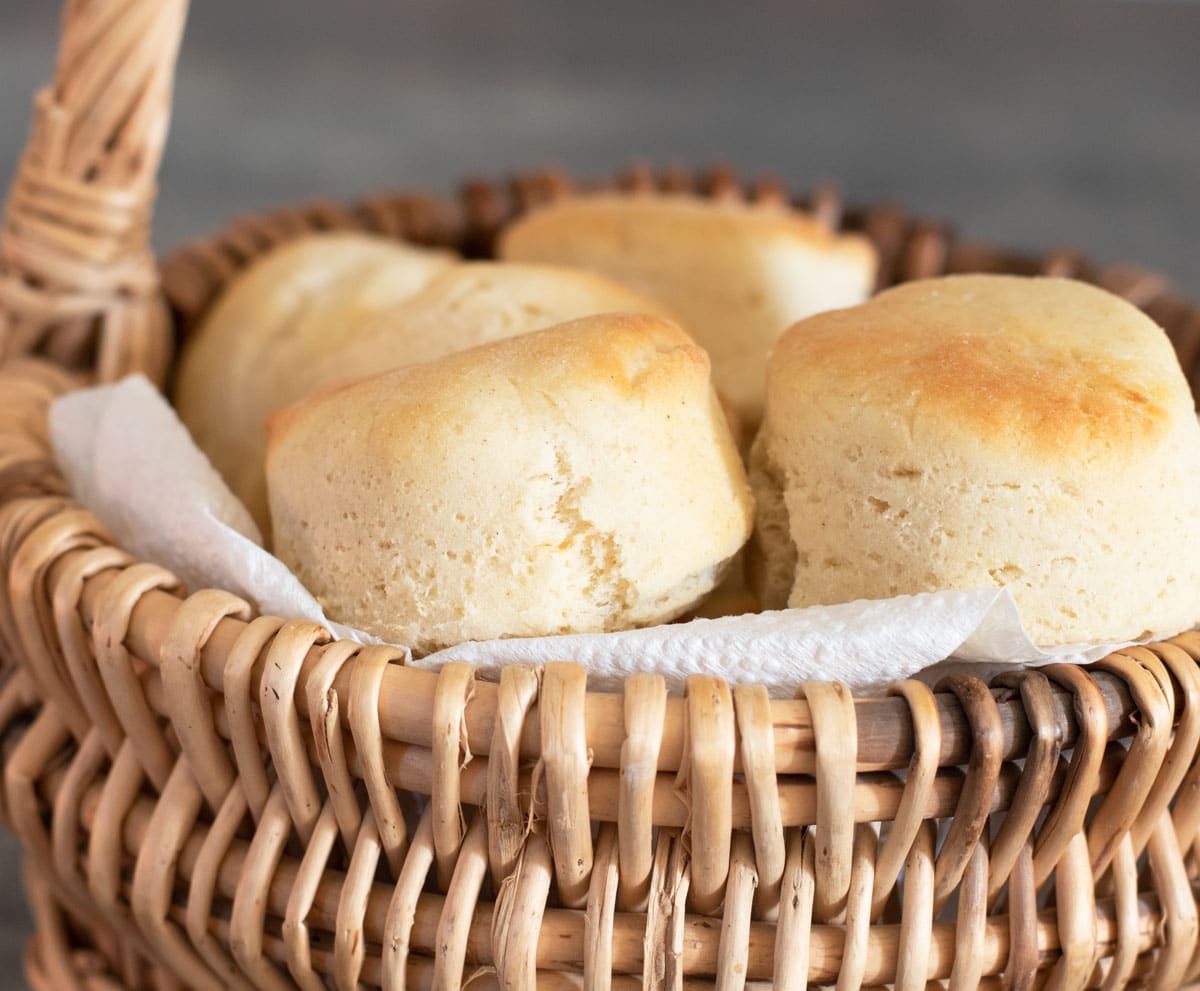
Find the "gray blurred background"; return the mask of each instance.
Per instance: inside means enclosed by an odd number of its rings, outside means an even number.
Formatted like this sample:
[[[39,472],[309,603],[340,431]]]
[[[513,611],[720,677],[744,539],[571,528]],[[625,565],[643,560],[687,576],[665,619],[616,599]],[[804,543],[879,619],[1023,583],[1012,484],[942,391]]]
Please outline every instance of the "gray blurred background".
[[[820,2],[713,3],[631,0],[411,0],[402,4],[380,0],[201,0],[194,5],[180,68],[176,118],[162,180],[156,244],[165,249],[244,210],[320,195],[353,196],[382,188],[413,185],[447,192],[466,176],[499,176],[512,169],[555,164],[598,177],[636,160],[669,165],[732,162],[744,173],[774,172],[799,182],[835,177],[851,199],[889,199],[952,221],[966,234],[1032,249],[1077,245],[1103,261],[1135,261],[1167,273],[1186,296],[1200,296],[1200,4],[1182,2],[968,3]],[[28,126],[30,95],[50,74],[59,5],[51,0],[0,0],[0,177],[6,182]],[[28,929],[11,840],[0,850],[0,991],[23,986],[17,965]]]

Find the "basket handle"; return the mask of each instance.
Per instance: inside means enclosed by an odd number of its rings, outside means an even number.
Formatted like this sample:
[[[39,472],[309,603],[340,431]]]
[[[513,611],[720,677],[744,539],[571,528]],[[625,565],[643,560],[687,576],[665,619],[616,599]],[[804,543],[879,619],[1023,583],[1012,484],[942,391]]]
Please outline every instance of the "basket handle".
[[[173,351],[173,334],[149,241],[157,173],[168,129],[174,70],[189,0],[66,0],[55,78],[35,96],[33,126],[11,189],[0,237],[0,358],[36,350],[67,366],[92,367],[102,382],[139,370],[161,384]]]

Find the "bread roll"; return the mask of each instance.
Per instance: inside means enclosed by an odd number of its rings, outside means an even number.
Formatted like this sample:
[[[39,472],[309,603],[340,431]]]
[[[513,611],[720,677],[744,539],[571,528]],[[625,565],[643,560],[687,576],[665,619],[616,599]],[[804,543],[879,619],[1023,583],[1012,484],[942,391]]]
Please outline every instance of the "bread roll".
[[[649,313],[669,319],[673,316],[664,306],[611,280],[588,271],[557,266],[478,261],[460,264],[440,273],[411,298],[362,325],[337,353],[328,356],[326,380],[363,377],[400,365],[428,361],[459,351],[603,312]]]
[[[770,361],[765,423],[752,451],[751,474],[759,508],[753,550],[757,590],[766,608],[823,604],[937,590],[1006,586],[1012,591],[1031,639],[1045,645],[1175,634],[1200,618],[1200,433],[1189,389],[1164,331],[1129,303],[1089,285],[1061,279],[974,275],[918,281],[884,292],[862,306],[812,317],[786,332]]]
[[[835,235],[815,219],[777,207],[675,195],[607,194],[560,200],[516,221],[502,236],[498,253],[507,260],[575,265],[602,273],[668,305],[712,358],[715,385],[728,397],[751,432],[761,419],[767,354],[781,333],[798,319],[826,309],[859,303],[873,290],[877,256],[869,241],[857,235]]]
[[[711,384],[708,358],[678,326],[653,316],[610,314],[574,321],[318,393],[271,417],[267,477],[277,554],[320,599],[331,617],[422,653],[463,641],[487,638],[617,630],[666,621],[688,610],[713,588],[750,533],[753,512],[747,481]]]
[[[660,305],[594,273],[553,267],[476,262],[457,265],[449,254],[432,253],[361,235],[323,235],[292,244],[266,257],[228,290],[188,346],[180,371],[176,401],[183,421],[267,534],[269,527],[263,473],[267,416],[328,382],[368,375],[607,310],[666,313]]]
[[[453,253],[418,248],[367,234],[313,234],[284,244],[263,256],[229,286],[185,345],[175,385],[174,405],[195,440],[265,532],[268,518],[262,467],[266,443],[265,421],[271,412],[301,397],[325,379],[328,361],[363,322],[417,292],[437,273],[456,263]]]

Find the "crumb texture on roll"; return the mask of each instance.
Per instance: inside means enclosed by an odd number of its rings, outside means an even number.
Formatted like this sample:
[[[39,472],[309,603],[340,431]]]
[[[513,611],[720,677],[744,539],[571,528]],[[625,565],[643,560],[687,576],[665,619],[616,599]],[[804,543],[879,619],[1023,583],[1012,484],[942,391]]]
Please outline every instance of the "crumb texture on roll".
[[[323,391],[271,417],[267,477],[277,552],[337,619],[422,653],[467,640],[623,629],[671,620],[689,610],[720,582],[728,563],[748,539],[754,515],[747,480],[711,385],[708,357],[676,324],[648,315],[613,314],[582,319]]]
[[[1098,288],[1070,280],[984,275],[931,279],[899,286],[858,307],[817,315],[794,326],[781,340],[769,364],[766,420],[752,450],[750,472],[758,507],[752,552],[754,584],[765,607],[804,606],[938,590],[1006,586],[1012,591],[1030,636],[1041,645],[1172,635],[1200,620],[1200,432],[1190,391],[1165,333],[1132,305]]]
[[[596,273],[551,266],[480,262],[458,263],[453,255],[413,247],[366,235],[314,235],[284,246],[266,256],[231,286],[188,344],[181,364],[176,399],[182,420],[265,532],[270,532],[263,471],[267,416],[330,382],[368,375],[600,312],[647,312],[668,315],[662,306]]]
[[[605,193],[561,200],[519,219],[503,233],[498,252],[506,259],[575,265],[601,272],[668,305],[711,356],[716,387],[729,398],[749,429],[761,419],[767,355],[780,334],[795,321],[823,310],[852,305],[866,298],[873,288],[877,263],[874,247],[859,235],[835,234],[813,218],[774,206],[707,200],[691,196]]]

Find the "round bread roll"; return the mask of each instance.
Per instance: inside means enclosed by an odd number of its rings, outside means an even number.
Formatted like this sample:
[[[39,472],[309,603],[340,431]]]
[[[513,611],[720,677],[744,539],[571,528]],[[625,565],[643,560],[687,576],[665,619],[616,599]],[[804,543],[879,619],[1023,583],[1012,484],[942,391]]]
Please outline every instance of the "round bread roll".
[[[277,553],[321,601],[331,617],[422,653],[467,640],[617,630],[666,621],[684,613],[716,585],[751,531],[753,512],[748,483],[709,379],[709,359],[678,326],[651,315],[611,314],[582,319],[317,393],[271,417],[267,477]]]
[[[453,253],[418,248],[365,233],[313,234],[281,245],[254,263],[228,287],[185,345],[175,383],[174,406],[195,440],[266,533],[268,518],[262,465],[266,446],[266,419],[271,412],[299,398],[324,380],[325,366],[359,324],[414,294],[434,276],[456,262]]]
[[[1187,384],[1165,333],[1132,305],[1096,287],[1061,279],[976,275],[918,281],[886,291],[862,306],[812,317],[787,331],[770,359],[766,419],[751,456],[751,477],[757,500],[754,582],[765,608],[827,604],[944,589],[1010,588],[1030,637],[1039,645],[1124,640],[1177,633],[1200,619],[1200,430]]]
[[[612,312],[647,313],[671,320],[674,316],[664,306],[605,277],[584,270],[555,266],[478,261],[459,264],[440,273],[412,297],[361,325],[338,352],[328,356],[323,381],[363,377],[394,367],[433,360],[445,355],[599,313]]]
[[[555,267],[478,262],[455,264],[452,257],[360,235],[319,235],[273,252],[234,283],[187,346],[178,380],[176,402],[183,421],[266,534],[269,526],[263,471],[267,416],[326,383],[373,374],[584,316],[606,311],[667,313],[660,305],[594,273]]]
[[[507,260],[574,265],[600,272],[670,306],[712,358],[715,385],[728,397],[751,432],[761,420],[767,355],[780,334],[795,321],[822,310],[855,304],[866,298],[874,286],[877,258],[873,246],[864,236],[835,234],[813,218],[778,207],[688,196],[607,193],[560,200],[519,219],[502,234],[498,253]]]

